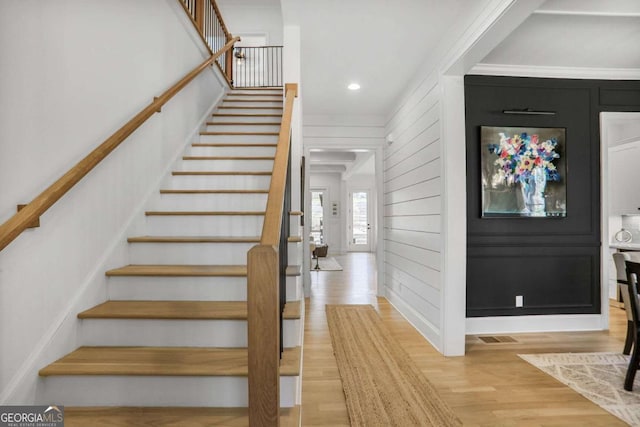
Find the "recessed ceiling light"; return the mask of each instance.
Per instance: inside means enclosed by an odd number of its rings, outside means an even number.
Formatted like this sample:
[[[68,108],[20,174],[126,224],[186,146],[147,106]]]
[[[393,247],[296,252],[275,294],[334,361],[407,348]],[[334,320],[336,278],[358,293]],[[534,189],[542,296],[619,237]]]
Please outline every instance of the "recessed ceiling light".
[[[348,85],[348,89],[353,91],[358,90],[360,89],[360,85],[356,83],[352,83]]]

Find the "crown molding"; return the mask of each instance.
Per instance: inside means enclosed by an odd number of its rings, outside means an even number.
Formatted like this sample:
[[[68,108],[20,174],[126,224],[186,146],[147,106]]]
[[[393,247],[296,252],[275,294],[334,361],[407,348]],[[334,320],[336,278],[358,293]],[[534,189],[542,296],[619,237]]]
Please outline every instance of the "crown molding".
[[[640,17],[640,12],[616,12],[594,11],[586,11],[566,10],[544,9],[539,9],[535,11],[534,10],[533,14],[544,15],[553,15],[572,16],[595,17],[608,17],[619,18]]]
[[[522,77],[536,77],[559,78],[584,79],[625,80],[640,80],[640,69],[595,68],[585,67],[536,66],[528,65],[494,64],[478,63],[469,70],[468,74],[491,75]]]

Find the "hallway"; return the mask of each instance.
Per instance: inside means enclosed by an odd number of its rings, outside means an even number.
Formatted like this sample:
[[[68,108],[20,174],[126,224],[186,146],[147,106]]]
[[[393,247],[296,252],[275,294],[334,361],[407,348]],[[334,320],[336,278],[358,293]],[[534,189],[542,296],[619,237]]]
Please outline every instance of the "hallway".
[[[572,390],[520,359],[518,353],[581,352],[620,352],[623,345],[625,319],[623,310],[611,310],[611,331],[563,333],[512,334],[514,343],[485,344],[475,336],[467,336],[466,357],[446,358],[439,353],[384,299],[376,297],[375,255],[370,253],[350,253],[334,257],[343,267],[343,271],[311,271],[311,297],[306,299],[306,306],[302,403],[302,426],[350,426],[340,378],[333,353],[325,315],[325,304],[371,304],[378,309],[385,324],[465,425],[488,426],[550,426],[616,426],[625,424]]]

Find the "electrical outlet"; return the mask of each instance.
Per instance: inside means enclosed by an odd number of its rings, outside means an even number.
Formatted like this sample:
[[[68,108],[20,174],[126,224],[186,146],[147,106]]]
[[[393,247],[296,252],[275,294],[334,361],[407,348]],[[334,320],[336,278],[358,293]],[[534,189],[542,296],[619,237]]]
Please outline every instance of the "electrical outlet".
[[[515,297],[515,306],[518,307],[523,307],[523,296],[521,295],[519,295]]]

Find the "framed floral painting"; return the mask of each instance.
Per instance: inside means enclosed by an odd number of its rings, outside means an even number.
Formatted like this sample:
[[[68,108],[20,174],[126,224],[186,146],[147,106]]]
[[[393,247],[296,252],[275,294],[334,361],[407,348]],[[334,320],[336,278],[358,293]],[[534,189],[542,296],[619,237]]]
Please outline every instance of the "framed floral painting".
[[[566,217],[566,179],[565,128],[488,127],[481,126],[481,156],[482,218],[499,217]]]

